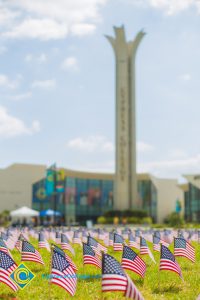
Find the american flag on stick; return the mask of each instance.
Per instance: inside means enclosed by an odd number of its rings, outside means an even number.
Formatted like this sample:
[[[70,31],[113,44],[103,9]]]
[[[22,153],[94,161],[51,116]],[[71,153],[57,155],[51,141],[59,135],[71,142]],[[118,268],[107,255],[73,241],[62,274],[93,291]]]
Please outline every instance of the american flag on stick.
[[[148,254],[150,258],[151,258],[154,263],[156,263],[156,262],[153,255],[148,246],[145,239],[142,237],[140,237],[140,255],[144,255]]]
[[[153,238],[153,250],[156,251],[160,252],[160,237],[154,235]]]
[[[98,266],[96,267],[101,268],[101,262],[100,258],[96,255],[95,251],[88,245],[84,243],[83,244],[83,263],[84,265],[88,264]]]
[[[39,249],[43,249],[43,248],[48,250],[49,251],[50,251],[50,247],[48,241],[47,241],[43,232],[40,232],[39,234],[38,247]]]
[[[115,291],[119,291],[124,292],[124,296],[131,299],[139,300],[143,300],[143,298],[141,294],[138,290],[137,288],[129,277],[122,268],[119,262],[113,257],[107,254],[103,254],[102,267],[102,291],[104,292]]]
[[[109,246],[113,246],[114,235],[111,231],[109,234]]]
[[[188,242],[183,238],[174,238],[174,255],[176,256],[180,256],[185,257],[192,261],[194,264],[195,260],[195,248]]]
[[[62,233],[61,236],[61,246],[62,250],[66,250],[70,251],[74,256],[75,254],[74,250],[70,244],[70,242],[68,238],[65,234]]]
[[[107,248],[102,245],[92,237],[90,236],[88,236],[87,244],[92,247],[92,248],[95,252],[97,255],[101,256],[101,252],[107,253]]]
[[[121,251],[123,250],[124,238],[120,235],[116,233],[114,233],[114,238],[113,247],[114,251]]]
[[[66,290],[73,297],[76,291],[77,277],[73,269],[70,265],[65,256],[65,255],[62,250],[57,247],[52,246],[53,250],[52,249],[51,272],[51,276],[52,278],[50,282],[51,283],[59,286]]]
[[[60,244],[61,240],[61,233],[57,231],[56,230],[55,238],[55,242],[58,244]]]
[[[174,256],[171,252],[166,246],[162,245],[161,244],[161,248],[160,265],[160,271],[165,270],[167,270],[172,271],[176,273],[182,278],[182,273],[180,267],[176,261]]]
[[[0,251],[7,253],[8,253],[8,249],[5,243],[1,237],[0,240]]]
[[[74,232],[73,240],[73,244],[77,244],[82,245],[82,244],[79,232],[77,231]]]
[[[22,244],[22,240],[25,240],[24,236],[21,234],[20,234],[17,241],[16,240],[15,248],[20,252],[21,252]]]
[[[17,266],[13,259],[6,253],[0,250],[0,282],[4,283],[5,284],[11,288],[12,290],[16,292],[18,289],[17,285],[14,283],[10,277],[11,273],[17,268]]]
[[[73,268],[73,269],[75,273],[78,269],[75,264],[69,256],[61,249],[57,246],[55,245],[53,245],[54,248],[61,253],[63,254],[61,255],[64,255],[66,259],[69,263],[72,268]]]
[[[136,243],[136,238],[134,237],[132,231],[129,235],[129,247],[134,247],[132,248],[140,249],[140,248],[137,242]]]
[[[31,261],[39,263],[44,265],[44,263],[40,254],[34,247],[34,246],[29,243],[29,242],[24,240],[25,241],[22,241],[21,259],[21,261]]]
[[[121,265],[123,269],[131,270],[139,275],[140,275],[143,279],[146,271],[146,265],[144,261],[130,248],[128,246],[124,246],[123,251],[122,260]]]

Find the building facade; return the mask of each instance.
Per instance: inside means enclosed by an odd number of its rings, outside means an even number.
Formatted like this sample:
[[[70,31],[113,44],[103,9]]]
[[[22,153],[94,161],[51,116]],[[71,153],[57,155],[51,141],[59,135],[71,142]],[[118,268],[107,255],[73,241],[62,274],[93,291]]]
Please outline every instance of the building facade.
[[[32,208],[40,211],[48,209],[53,209],[60,212],[62,216],[62,223],[69,224],[76,221],[82,224],[87,220],[97,221],[95,220],[106,212],[115,209],[114,180],[114,174],[88,173],[69,170],[65,170],[65,178],[63,182],[56,183],[58,186],[63,185],[64,189],[58,189],[50,195],[45,195],[45,189],[46,183],[45,179],[38,181],[33,184],[33,193]],[[168,179],[159,179],[147,174],[137,174],[137,190],[139,197],[140,208],[145,210],[154,222],[162,223],[169,214],[175,210],[176,201],[182,193],[177,185],[177,181]]]
[[[183,192],[184,198],[184,217],[187,222],[200,222],[200,175],[184,175],[184,177],[187,181],[187,183],[180,185],[179,186]]]
[[[0,170],[0,212],[6,210],[13,210],[17,208],[22,206],[26,206],[31,207],[32,205],[32,185],[35,181],[39,180],[45,176],[46,166],[42,165],[22,164],[13,164],[5,168]]]

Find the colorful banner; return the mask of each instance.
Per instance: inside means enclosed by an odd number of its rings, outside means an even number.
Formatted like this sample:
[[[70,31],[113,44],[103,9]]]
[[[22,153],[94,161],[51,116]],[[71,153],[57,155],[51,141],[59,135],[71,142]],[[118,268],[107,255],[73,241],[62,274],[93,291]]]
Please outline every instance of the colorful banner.
[[[54,193],[55,187],[55,178],[56,166],[54,165],[52,166],[51,167],[47,169],[46,174],[46,194],[48,195],[52,195]]]

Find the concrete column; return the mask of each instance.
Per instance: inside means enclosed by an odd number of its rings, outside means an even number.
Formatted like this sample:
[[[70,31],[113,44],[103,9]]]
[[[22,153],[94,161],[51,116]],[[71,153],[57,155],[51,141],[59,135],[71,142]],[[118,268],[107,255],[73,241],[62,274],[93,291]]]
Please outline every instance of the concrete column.
[[[135,114],[135,57],[138,45],[144,35],[143,31],[139,32],[133,41],[127,42],[125,36],[124,28],[123,26],[119,28],[114,27],[115,34],[115,38],[108,36],[106,36],[110,42],[114,50],[116,62],[116,138],[116,166],[114,188],[114,204],[116,209],[127,209],[138,206],[137,186],[136,163],[136,137]]]

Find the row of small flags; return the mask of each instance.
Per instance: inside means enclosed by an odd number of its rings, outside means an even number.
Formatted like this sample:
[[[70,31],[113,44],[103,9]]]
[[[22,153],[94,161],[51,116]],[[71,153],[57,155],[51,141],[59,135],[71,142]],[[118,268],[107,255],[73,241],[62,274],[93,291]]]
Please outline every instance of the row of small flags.
[[[195,248],[183,237],[174,237],[174,255],[168,248],[169,245],[160,233],[155,232],[151,238],[149,232],[146,234],[146,239],[143,236],[139,236],[137,230],[134,237],[132,232],[129,229],[126,233],[129,241],[127,246],[124,236],[115,232],[109,233],[101,231],[101,236],[108,236],[109,241],[108,246],[111,245],[110,241],[112,241],[113,251],[123,251],[121,264],[113,257],[107,253],[107,247],[98,242],[94,237],[99,237],[98,233],[94,232],[78,231],[80,230],[64,232],[51,232],[43,230],[39,233],[39,239],[38,244],[39,248],[45,248],[52,251],[51,260],[51,275],[53,275],[50,283],[56,284],[64,288],[70,295],[74,295],[76,290],[76,283],[77,279],[75,274],[78,270],[75,264],[72,260],[63,250],[68,250],[74,255],[74,250],[70,243],[78,244],[83,246],[83,264],[90,264],[102,269],[102,291],[123,291],[125,297],[138,300],[143,299],[141,294],[136,287],[128,275],[124,270],[130,270],[144,278],[146,270],[146,264],[142,259],[131,247],[138,248],[138,241],[140,241],[139,247],[140,255],[148,255],[155,263],[155,260],[147,244],[146,240],[147,239],[153,241],[153,250],[161,252],[159,270],[167,270],[175,272],[182,278],[181,270],[175,259],[176,256],[183,256],[195,263]],[[15,291],[19,288],[12,282],[9,276],[17,266],[13,259],[9,250],[9,245],[13,250],[13,242],[16,248],[21,252],[21,261],[30,261],[44,265],[40,252],[29,242],[29,236],[36,238],[38,233],[25,229],[16,241],[17,230],[8,232],[2,232],[0,240],[0,281],[6,284]],[[59,243],[60,247],[53,245],[51,248],[47,240],[51,238],[55,243]]]

